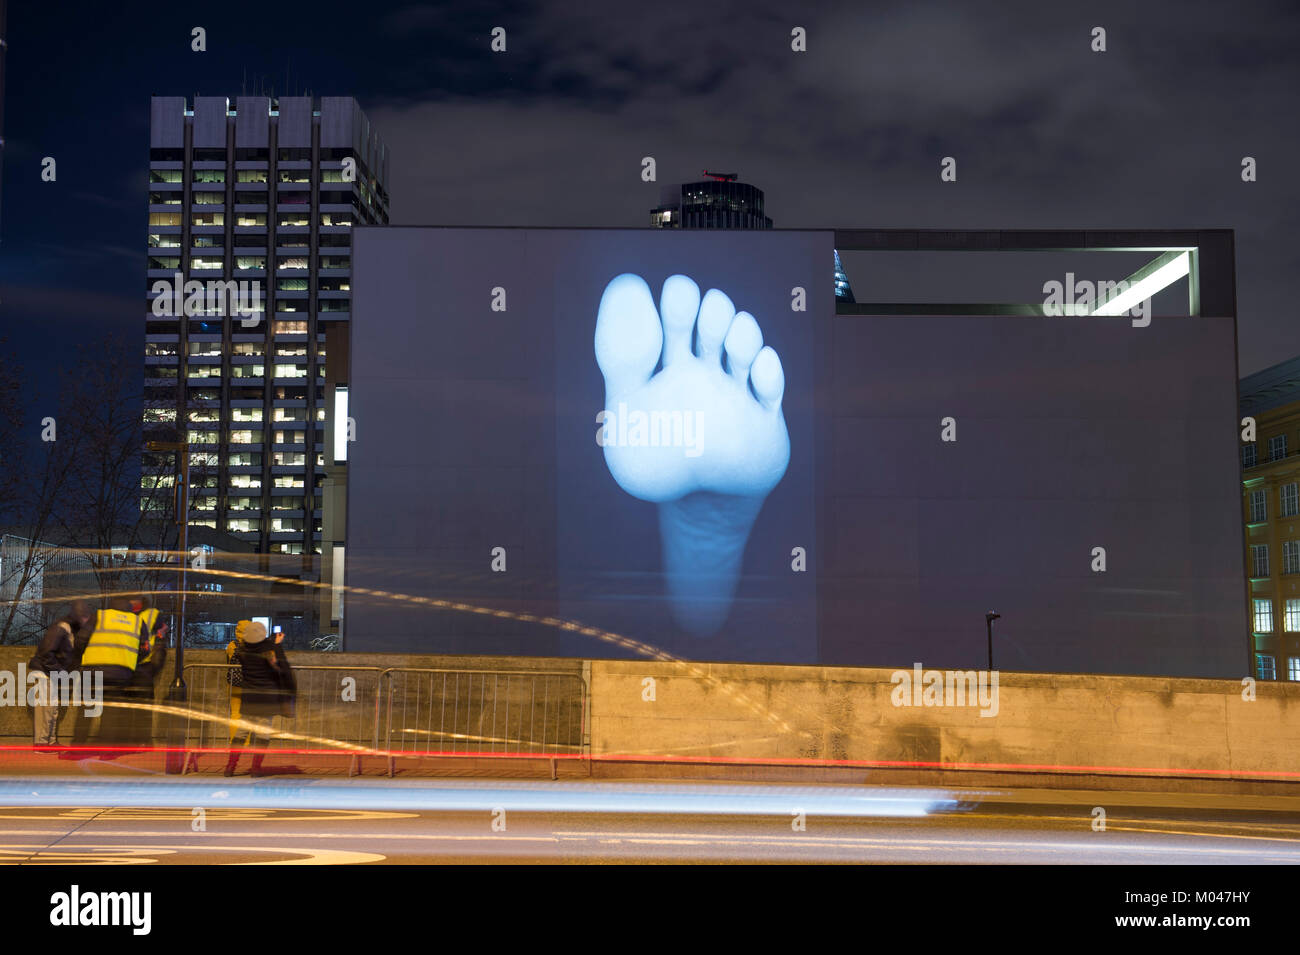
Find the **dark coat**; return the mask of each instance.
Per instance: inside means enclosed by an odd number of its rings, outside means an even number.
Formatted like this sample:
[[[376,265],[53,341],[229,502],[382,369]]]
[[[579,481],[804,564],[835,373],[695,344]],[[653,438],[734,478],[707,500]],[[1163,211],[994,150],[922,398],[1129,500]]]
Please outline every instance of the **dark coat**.
[[[45,633],[34,655],[28,665],[29,670],[47,673],[54,673],[75,670],[79,664],[79,656],[76,645],[76,636],[80,623],[72,614],[54,623]],[[89,640],[88,631],[84,639]],[[93,626],[93,622],[87,626]]]
[[[296,678],[281,646],[268,639],[252,644],[238,643],[232,662],[237,662],[242,669],[241,715],[265,718],[288,713],[296,696]]]

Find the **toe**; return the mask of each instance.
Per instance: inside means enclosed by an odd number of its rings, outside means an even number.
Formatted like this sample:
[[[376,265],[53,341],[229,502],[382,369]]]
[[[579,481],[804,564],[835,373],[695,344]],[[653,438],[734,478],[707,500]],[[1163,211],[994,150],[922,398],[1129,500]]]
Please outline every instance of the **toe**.
[[[639,275],[625,273],[611,280],[603,293],[598,312],[595,336],[595,353],[609,395],[621,395],[647,382],[658,363],[662,348],[663,331],[650,289]]]
[[[750,372],[750,382],[756,396],[765,407],[772,410],[779,408],[783,395],[785,382],[783,369],[777,352],[769,346],[764,346],[754,360]]]
[[[763,344],[761,330],[752,315],[743,311],[736,314],[726,335],[724,343],[729,372],[732,378],[743,384],[748,382],[750,369]]]
[[[660,303],[664,337],[663,360],[665,367],[677,360],[690,354],[692,335],[700,305],[700,293],[697,284],[686,276],[678,274],[669,277],[664,283]]]
[[[700,306],[697,324],[697,353],[700,358],[720,361],[722,344],[736,312],[732,301],[723,293],[715,288],[706,293]]]

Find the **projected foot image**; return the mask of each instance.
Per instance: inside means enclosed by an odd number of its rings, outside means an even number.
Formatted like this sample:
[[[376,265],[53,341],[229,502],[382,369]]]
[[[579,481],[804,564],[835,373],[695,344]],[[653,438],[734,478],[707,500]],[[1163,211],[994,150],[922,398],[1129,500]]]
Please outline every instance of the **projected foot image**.
[[[666,279],[657,309],[649,285],[639,275],[624,273],[609,282],[600,301],[595,334],[595,355],[606,385],[605,409],[597,417],[597,436],[611,474],[622,489],[637,499],[657,504],[667,590],[674,618],[688,632],[702,636],[714,634],[727,619],[740,575],[746,541],[766,497],[782,478],[790,459],[790,442],[781,406],[785,382],[781,361],[772,347],[766,347],[757,321],[716,288],[702,296],[696,283],[682,274]]]

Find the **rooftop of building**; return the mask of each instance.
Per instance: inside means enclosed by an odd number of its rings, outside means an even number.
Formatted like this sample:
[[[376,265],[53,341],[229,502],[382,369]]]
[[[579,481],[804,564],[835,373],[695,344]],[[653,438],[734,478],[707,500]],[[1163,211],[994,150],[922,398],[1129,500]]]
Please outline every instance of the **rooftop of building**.
[[[1242,413],[1252,415],[1276,409],[1300,400],[1300,355],[1239,379],[1239,405]]]

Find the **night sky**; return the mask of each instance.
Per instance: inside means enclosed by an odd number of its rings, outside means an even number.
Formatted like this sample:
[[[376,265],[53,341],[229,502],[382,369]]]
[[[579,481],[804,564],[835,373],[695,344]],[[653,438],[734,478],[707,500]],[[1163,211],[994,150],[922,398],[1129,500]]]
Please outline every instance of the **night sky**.
[[[1293,2],[944,3],[742,3],[463,4],[257,4],[238,19],[221,19],[222,6],[178,4],[20,3],[9,9],[0,269],[0,327],[43,401],[56,368],[72,362],[71,343],[112,328],[137,337],[144,312],[149,95],[238,95],[242,90],[356,96],[392,150],[391,207],[394,224],[644,227],[665,182],[696,178],[703,168],[733,172],[763,189],[776,227],[1237,229],[1240,373],[1247,374],[1300,353],[1293,282],[1300,275],[1297,93],[1300,89],[1300,5]],[[958,158],[958,182],[939,182],[942,156]],[[641,182],[640,159],[657,159],[659,183]],[[57,158],[58,182],[40,181],[41,157]],[[1258,182],[1241,182],[1241,157],[1258,159]],[[793,26],[807,28],[808,52],[789,49]],[[1107,29],[1107,53],[1090,50],[1094,25]],[[490,32],[507,29],[507,53],[490,52]],[[189,49],[194,25],[207,29],[207,52]],[[849,272],[860,300],[870,300],[870,278]],[[918,293],[917,301],[953,297]],[[934,282],[962,282],[955,272]]]

